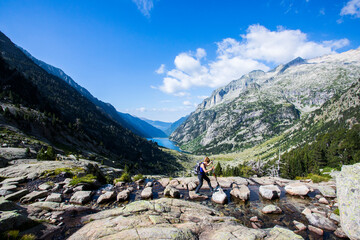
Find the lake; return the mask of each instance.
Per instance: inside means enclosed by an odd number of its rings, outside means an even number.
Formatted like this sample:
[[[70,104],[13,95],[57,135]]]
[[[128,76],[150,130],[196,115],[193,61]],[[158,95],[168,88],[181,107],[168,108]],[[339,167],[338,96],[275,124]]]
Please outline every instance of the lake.
[[[175,150],[181,152],[180,148],[179,147],[175,145],[175,143],[167,138],[148,138],[147,140],[155,142],[160,146]]]

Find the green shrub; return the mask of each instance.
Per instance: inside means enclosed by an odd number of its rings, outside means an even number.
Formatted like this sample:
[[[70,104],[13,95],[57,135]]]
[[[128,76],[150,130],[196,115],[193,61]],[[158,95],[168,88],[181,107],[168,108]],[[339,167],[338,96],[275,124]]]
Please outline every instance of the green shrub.
[[[54,151],[52,146],[48,146],[46,152],[44,148],[40,148],[42,149],[38,152],[37,157],[38,160],[55,160],[56,155]]]
[[[334,214],[339,215],[340,215],[339,208],[336,208],[333,212]]]
[[[124,172],[121,176],[121,177],[114,180],[115,183],[120,182],[131,182],[132,180],[130,174],[128,172]]]
[[[53,181],[47,181],[46,183],[51,186],[53,187],[55,185]]]
[[[7,231],[5,234],[5,237],[10,240],[11,239],[17,239],[19,234],[19,230],[9,230],[11,231]]]
[[[36,236],[32,234],[26,234],[22,236],[20,240],[35,240],[36,238]]]
[[[325,182],[329,181],[331,178],[330,176],[325,174],[322,176],[315,174],[309,173],[311,174],[309,174],[305,177],[300,177],[298,176],[294,179],[298,180],[302,180],[311,179],[314,183]]]
[[[79,167],[76,167],[72,168],[58,168],[54,170],[48,170],[44,171],[42,175],[45,176],[56,176],[63,172],[64,172],[68,173],[71,177],[74,176],[75,176],[82,172],[85,172],[83,168]]]
[[[144,176],[142,174],[138,174],[134,176],[133,179],[135,181],[142,179],[144,179]]]
[[[80,183],[93,183],[96,179],[96,177],[95,176],[91,174],[88,174],[82,177],[80,177],[74,176],[70,182],[70,185],[74,186]]]

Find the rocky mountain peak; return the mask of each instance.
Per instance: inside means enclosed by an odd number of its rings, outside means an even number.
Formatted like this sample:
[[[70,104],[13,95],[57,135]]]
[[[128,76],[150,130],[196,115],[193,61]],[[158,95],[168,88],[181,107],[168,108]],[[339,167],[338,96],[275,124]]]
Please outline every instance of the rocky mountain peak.
[[[231,82],[227,85],[214,91],[210,97],[204,100],[182,125],[171,135],[171,139],[177,142],[186,150],[201,153],[213,151],[213,153],[237,151],[258,144],[287,129],[303,116],[318,109],[326,102],[334,96],[342,93],[358,80],[360,73],[360,50],[357,49],[338,54],[332,54],[317,58],[306,60],[299,57],[284,65],[280,65],[271,71],[265,72],[257,70],[244,75],[240,78]]]

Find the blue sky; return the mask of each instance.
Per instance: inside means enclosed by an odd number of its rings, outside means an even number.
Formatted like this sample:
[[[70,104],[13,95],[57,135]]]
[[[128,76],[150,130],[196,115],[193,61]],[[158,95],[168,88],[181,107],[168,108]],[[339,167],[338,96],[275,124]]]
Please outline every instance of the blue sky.
[[[360,47],[360,0],[277,0],[257,1],[222,0],[115,0],[111,1],[81,0],[64,0],[60,1],[42,0],[0,0],[0,31],[4,32],[12,41],[24,48],[37,58],[62,69],[78,83],[89,90],[95,97],[112,104],[120,111],[154,120],[173,121],[193,111],[205,96],[209,96],[213,90],[254,69],[268,70],[281,63],[285,63],[299,56],[307,58],[354,49]]]

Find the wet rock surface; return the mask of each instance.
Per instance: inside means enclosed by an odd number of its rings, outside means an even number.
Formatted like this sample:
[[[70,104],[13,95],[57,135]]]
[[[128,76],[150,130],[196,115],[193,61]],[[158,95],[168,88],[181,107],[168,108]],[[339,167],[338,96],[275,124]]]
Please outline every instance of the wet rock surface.
[[[245,185],[235,185],[231,191],[230,194],[235,197],[245,201],[249,199],[250,195],[250,191],[249,188]]]
[[[82,239],[176,239],[260,239],[279,239],[280,236],[284,239],[303,239],[302,237],[294,233],[290,230],[276,226],[273,229],[259,230],[252,229],[239,224],[234,217],[221,216],[221,213],[215,210],[197,203],[194,203],[182,200],[164,198],[148,202],[138,201],[130,204],[124,207],[106,211],[83,218],[83,221],[93,219],[69,238],[69,240]]]
[[[286,192],[292,195],[304,196],[308,194],[310,190],[309,189],[305,184],[301,183],[294,183],[292,184],[286,185],[285,188]]]
[[[225,192],[224,192],[222,188],[219,188],[219,189],[215,191],[212,195],[212,196],[211,200],[216,203],[221,204],[225,204],[227,201],[227,196]]]
[[[280,198],[281,191],[278,186],[274,185],[262,185],[261,187],[260,185],[259,191],[260,195],[264,198],[270,200],[277,199],[275,198]]]

